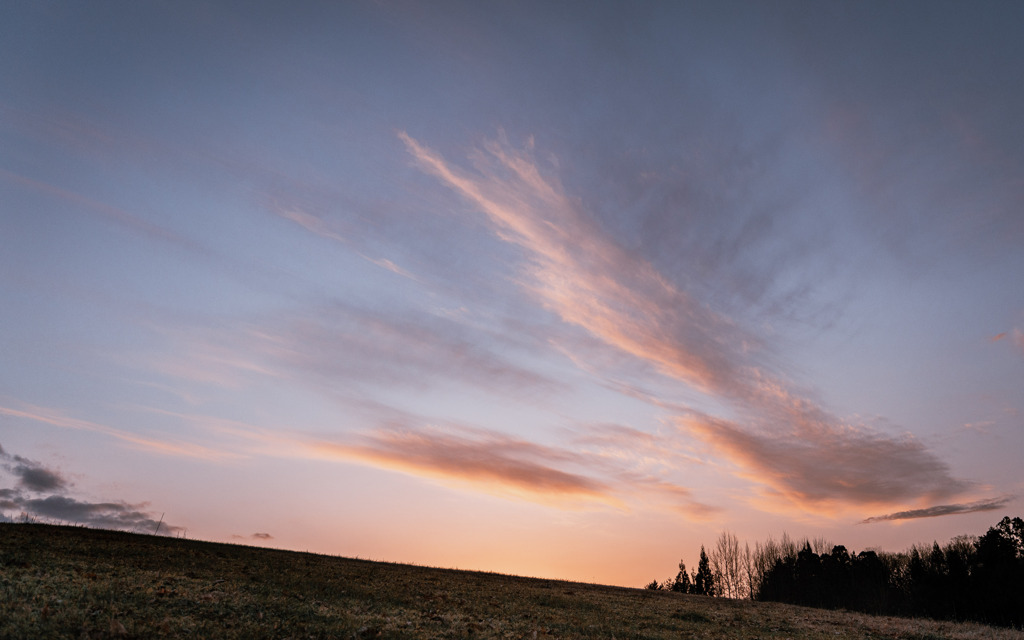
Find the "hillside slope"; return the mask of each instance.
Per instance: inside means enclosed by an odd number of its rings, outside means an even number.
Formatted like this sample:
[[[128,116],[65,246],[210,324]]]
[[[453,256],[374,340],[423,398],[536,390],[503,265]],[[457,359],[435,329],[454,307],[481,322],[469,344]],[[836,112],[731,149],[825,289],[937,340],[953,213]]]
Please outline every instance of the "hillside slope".
[[[905,620],[817,610],[776,604],[732,601],[662,592],[366,561],[311,554],[72,527],[0,523],[0,638],[124,638],[173,637],[230,638],[590,638],[879,639],[1024,639],[1023,632],[975,625]]]

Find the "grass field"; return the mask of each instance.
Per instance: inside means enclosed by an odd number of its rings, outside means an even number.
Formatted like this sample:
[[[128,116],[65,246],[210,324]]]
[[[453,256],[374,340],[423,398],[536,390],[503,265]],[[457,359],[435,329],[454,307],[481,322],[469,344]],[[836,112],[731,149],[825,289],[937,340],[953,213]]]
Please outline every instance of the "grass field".
[[[311,554],[72,527],[0,523],[0,638],[138,638],[161,637],[220,638],[568,638],[664,639],[675,638],[778,639],[1024,639],[1024,632],[975,625],[878,617],[773,604],[717,599],[672,593],[375,562]]]

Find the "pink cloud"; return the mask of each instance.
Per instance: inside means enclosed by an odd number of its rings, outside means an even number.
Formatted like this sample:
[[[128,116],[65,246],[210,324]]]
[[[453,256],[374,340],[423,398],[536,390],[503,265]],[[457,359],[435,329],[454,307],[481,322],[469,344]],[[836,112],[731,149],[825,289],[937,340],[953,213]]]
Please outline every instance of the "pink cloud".
[[[568,452],[491,432],[479,431],[456,433],[434,429],[419,430],[395,428],[375,431],[365,435],[356,443],[346,444],[324,441],[311,444],[311,451],[322,456],[352,460],[398,471],[471,485],[475,488],[493,487],[499,490],[526,495],[533,499],[555,499],[588,500],[618,505],[619,501],[612,496],[612,487],[596,478],[559,469],[556,465],[578,462],[578,457]]]
[[[643,470],[624,442],[616,438],[614,443],[602,441],[605,446],[600,451],[568,449],[536,443],[487,430],[458,426],[419,428],[393,426],[374,430],[352,441],[318,441],[310,443],[307,455],[353,461],[420,477],[432,478],[481,491],[564,507],[594,503],[625,509],[633,505],[678,512],[693,520],[706,520],[721,509],[696,500],[690,489]],[[611,449],[621,447],[624,455],[614,455]],[[619,435],[636,431],[623,428]],[[651,451],[657,450],[652,439]],[[649,463],[651,456],[641,456]]]
[[[530,258],[524,269],[523,285],[545,307],[564,321],[582,328],[612,346],[656,366],[660,371],[699,389],[715,393],[729,393],[746,374],[732,357],[737,347],[754,341],[727,319],[701,305],[667,281],[648,262],[622,249],[590,220],[556,180],[544,177],[527,153],[514,152],[499,144],[490,144],[475,157],[476,175],[448,165],[442,158],[404,133],[399,135],[424,169],[438,177],[484,212],[500,238],[526,249]]]
[[[807,511],[829,511],[840,505],[869,506],[903,504],[923,499],[941,499],[964,493],[971,485],[951,477],[948,466],[912,437],[896,438],[851,426],[840,428],[830,424],[818,430],[790,431],[779,429],[763,432],[745,429],[732,422],[696,414],[678,419],[681,429],[708,443],[721,455],[736,465],[737,473],[771,489],[771,495]]]
[[[657,371],[729,407],[746,425],[705,415],[652,396],[651,403],[678,412],[684,435],[695,436],[736,465],[736,473],[811,511],[832,512],[836,505],[888,505],[928,498],[944,498],[966,491],[968,485],[951,477],[948,466],[917,441],[880,434],[860,426],[845,424],[797,391],[763,363],[770,360],[757,338],[667,280],[644,258],[623,248],[583,210],[579,200],[567,195],[559,181],[534,162],[530,145],[523,151],[511,150],[506,142],[489,143],[471,157],[471,171],[451,164],[403,132],[398,134],[420,167],[462,196],[486,217],[497,237],[526,251],[520,282],[537,302],[567,324],[577,326],[601,343],[654,367]]]

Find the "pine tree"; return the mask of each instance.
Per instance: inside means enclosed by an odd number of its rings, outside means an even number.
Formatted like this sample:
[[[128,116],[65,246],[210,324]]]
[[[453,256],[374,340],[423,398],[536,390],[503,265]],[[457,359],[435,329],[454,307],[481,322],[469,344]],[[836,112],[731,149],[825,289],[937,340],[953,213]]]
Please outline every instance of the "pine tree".
[[[691,593],[693,590],[693,586],[689,575],[686,569],[685,564],[681,558],[679,565],[679,571],[671,587],[672,591],[684,593]]]
[[[702,545],[700,553],[700,558],[697,571],[694,577],[693,593],[700,595],[715,595],[714,577],[710,565],[709,559]]]

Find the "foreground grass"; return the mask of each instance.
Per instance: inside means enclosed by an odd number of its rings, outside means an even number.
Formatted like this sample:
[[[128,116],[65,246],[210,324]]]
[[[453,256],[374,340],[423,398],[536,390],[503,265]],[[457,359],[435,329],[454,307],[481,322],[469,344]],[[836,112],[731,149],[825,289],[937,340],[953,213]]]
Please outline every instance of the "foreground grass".
[[[765,603],[741,602],[661,592],[364,561],[327,556],[90,529],[31,524],[0,524],[0,638],[134,638],[167,637],[230,638],[572,638],[663,639],[674,638],[785,639],[1024,639],[1024,632],[974,625],[878,617]]]

